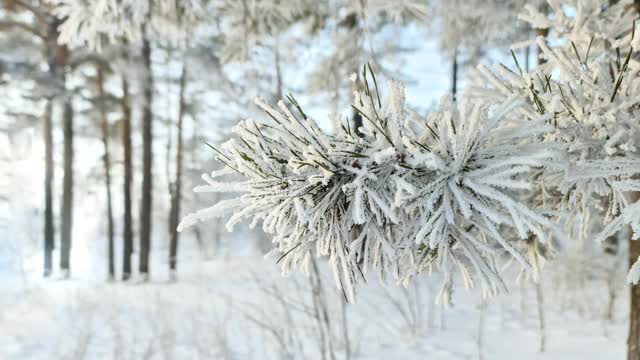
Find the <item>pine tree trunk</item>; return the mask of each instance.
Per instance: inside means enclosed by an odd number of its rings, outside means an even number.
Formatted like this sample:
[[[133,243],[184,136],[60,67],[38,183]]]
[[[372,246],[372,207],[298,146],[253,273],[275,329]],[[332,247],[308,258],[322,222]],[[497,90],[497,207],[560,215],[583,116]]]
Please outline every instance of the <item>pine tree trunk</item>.
[[[629,328],[627,344],[628,346],[628,360],[640,360],[640,285],[631,285],[630,292],[630,309]],[[640,254],[640,240],[630,240],[629,249],[629,260],[631,265],[637,261]]]
[[[630,292],[630,308],[629,329],[627,343],[628,360],[640,360],[640,285],[631,285]],[[640,258],[640,240],[632,240],[632,231],[629,231],[629,266],[631,266]],[[631,203],[636,202],[640,200],[640,193],[634,192],[631,196]],[[635,11],[640,15],[640,0],[635,0],[633,4]]]
[[[631,285],[630,290],[630,308],[629,327],[627,343],[627,360],[640,360],[640,285]],[[640,240],[632,240],[632,231],[629,231],[629,266],[631,266],[637,261],[640,256]],[[634,192],[631,196],[631,203],[640,200],[640,193]],[[634,0],[634,7],[636,12],[640,14],[640,0]]]
[[[64,106],[63,124],[64,144],[64,168],[63,187],[62,210],[61,214],[62,218],[60,254],[60,267],[64,277],[70,277],[70,254],[72,242],[73,212],[73,118],[73,111],[70,98],[66,100]]]
[[[280,50],[279,46],[280,46],[277,34],[275,38],[274,53],[275,74],[276,86],[276,97],[277,97],[276,101],[280,101],[283,97],[282,90],[282,78],[281,61]]]
[[[114,242],[114,227],[112,207],[111,178],[111,167],[109,145],[109,130],[105,104],[104,87],[104,76],[102,67],[98,67],[97,74],[97,82],[98,98],[100,110],[100,116],[102,139],[104,149],[103,162],[105,173],[105,183],[107,198],[107,212],[108,242],[107,246],[108,250],[108,276],[111,281],[115,278]]]
[[[53,221],[53,178],[54,174],[53,153],[53,139],[52,130],[53,102],[50,98],[46,103],[44,131],[45,155],[45,190],[44,233],[44,277],[51,275],[53,268],[53,261],[52,257],[55,241],[54,237],[55,233]]]
[[[53,182],[54,172],[53,149],[53,118],[54,98],[55,94],[51,94],[48,99],[45,112],[44,141],[45,139],[45,190],[44,233],[44,277],[50,276],[53,270],[53,257],[52,253],[55,246],[55,233],[53,207]],[[59,56],[65,53],[57,43],[58,34],[59,19],[54,19],[48,24],[47,33],[46,46],[48,69],[51,83],[55,86],[59,86],[64,83],[64,78],[63,74],[64,68],[64,56]]]
[[[145,74],[143,95],[144,99],[143,124],[143,169],[142,192],[142,198],[140,218],[140,240],[139,263],[139,272],[143,281],[147,281],[149,277],[149,264],[150,242],[152,227],[151,221],[152,203],[152,115],[153,83],[151,63],[151,47],[148,32],[148,24],[145,24],[143,30],[144,36],[142,48],[142,52]]]
[[[458,68],[458,50],[456,49],[453,54],[452,61],[452,89],[451,91],[453,100],[456,101],[457,94],[457,90]]]
[[[177,131],[176,167],[175,186],[172,193],[171,209],[170,214],[170,248],[169,261],[170,269],[172,273],[176,270],[179,234],[177,230],[180,216],[180,205],[182,197],[181,193],[182,187],[183,150],[183,124],[185,112],[185,99],[186,77],[186,66],[183,64],[180,80],[179,103],[179,107]]]
[[[122,83],[123,94],[121,102],[122,110],[122,137],[124,168],[124,187],[123,191],[124,203],[123,236],[123,269],[122,278],[124,282],[129,279],[132,271],[131,266],[131,258],[133,251],[133,230],[132,211],[131,188],[133,172],[132,165],[131,128],[131,111],[129,103],[129,89],[127,80],[123,78]]]
[[[630,306],[629,327],[627,343],[628,347],[627,349],[628,353],[627,358],[629,360],[640,360],[640,285],[630,285]],[[629,239],[629,268],[637,261],[640,256],[640,240],[632,240],[632,231],[629,231],[628,237]],[[630,199],[631,203],[640,200],[640,193],[635,192],[631,194]]]

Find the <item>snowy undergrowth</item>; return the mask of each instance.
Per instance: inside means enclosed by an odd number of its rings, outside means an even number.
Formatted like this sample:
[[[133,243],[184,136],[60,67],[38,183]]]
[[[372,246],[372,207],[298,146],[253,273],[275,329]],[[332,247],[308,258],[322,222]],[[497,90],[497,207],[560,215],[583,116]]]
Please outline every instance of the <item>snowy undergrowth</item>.
[[[313,291],[313,279],[296,273],[285,280],[270,260],[259,260],[258,255],[206,261],[195,258],[183,262],[178,283],[169,283],[158,273],[150,284],[107,283],[90,274],[67,281],[42,281],[30,276],[21,288],[10,281],[4,282],[0,294],[0,359],[282,359],[345,358],[347,346],[353,359],[423,358],[436,359],[476,359],[481,351],[485,359],[511,359],[513,353],[518,353],[520,359],[586,359],[623,358],[625,322],[616,317],[609,323],[603,320],[607,305],[604,280],[587,278],[579,296],[567,296],[559,279],[546,276],[543,288],[546,325],[546,353],[538,353],[539,334],[535,286],[530,282],[515,287],[482,307],[479,292],[466,297],[459,281],[455,282],[452,308],[446,309],[433,304],[438,288],[438,278],[420,277],[407,288],[382,284],[372,275],[355,303],[346,307],[348,342],[345,341],[341,295],[332,284],[332,276],[326,263],[318,263],[321,284],[318,304]],[[626,309],[626,296],[621,293],[614,309]],[[584,352],[584,343],[589,343],[589,353]]]

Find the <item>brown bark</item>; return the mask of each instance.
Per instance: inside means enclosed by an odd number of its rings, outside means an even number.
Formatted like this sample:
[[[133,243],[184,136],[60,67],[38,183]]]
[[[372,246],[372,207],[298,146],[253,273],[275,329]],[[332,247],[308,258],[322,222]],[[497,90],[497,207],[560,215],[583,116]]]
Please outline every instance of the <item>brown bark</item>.
[[[627,360],[640,360],[640,285],[632,285],[630,287],[630,303],[629,328],[627,342]],[[632,231],[629,231],[629,266],[631,266],[637,261],[640,256],[640,240],[632,240]],[[640,200],[640,193],[636,192],[631,194],[631,203]],[[635,0],[633,5],[637,13],[640,14],[640,0]]]
[[[142,201],[140,211],[140,238],[139,261],[139,271],[143,281],[148,280],[149,274],[149,264],[150,242],[152,227],[151,219],[152,205],[152,130],[152,113],[153,83],[151,57],[151,46],[148,33],[148,24],[145,24],[143,28],[144,37],[142,47],[142,53],[145,72],[143,96],[144,100],[143,123],[143,162]]]
[[[105,174],[105,183],[107,198],[107,227],[108,241],[107,245],[108,251],[108,273],[109,279],[113,280],[115,276],[114,243],[114,226],[112,206],[111,179],[111,166],[109,146],[109,129],[105,102],[104,85],[104,73],[102,68],[98,66],[97,75],[97,89],[99,106],[101,130],[103,146],[104,150],[103,163]]]
[[[55,98],[52,94],[47,101],[45,113],[44,138],[45,136],[45,179],[44,244],[44,277],[49,276],[53,270],[53,265],[52,252],[55,246],[55,233],[53,209],[53,184],[54,172],[53,149],[53,110]],[[59,86],[64,80],[63,72],[64,68],[64,64],[59,63],[58,50],[59,45],[57,43],[59,20],[55,19],[49,23],[47,28],[46,49],[49,77],[49,79],[54,86]]]
[[[73,145],[73,111],[70,98],[66,100],[64,105],[63,126],[64,150],[64,169],[63,186],[62,209],[61,215],[62,219],[60,253],[60,268],[63,272],[65,277],[70,277],[70,254],[72,243],[73,213],[73,158],[74,154]]]
[[[46,103],[44,131],[45,155],[45,191],[44,234],[44,277],[51,275],[53,268],[53,264],[52,253],[55,245],[55,233],[53,221],[53,180],[54,174],[53,157],[52,110],[53,105],[51,98]]]
[[[177,229],[180,216],[180,208],[182,197],[183,149],[183,125],[186,107],[185,101],[186,79],[187,75],[185,65],[183,64],[180,80],[179,103],[179,108],[177,130],[176,168],[175,179],[175,183],[172,192],[172,196],[170,216],[170,246],[169,263],[171,271],[175,271],[177,263],[177,254],[179,235]]]
[[[60,267],[66,278],[70,273],[70,252],[72,239],[73,207],[73,111],[70,97],[66,98],[64,103],[63,122],[64,164],[63,190],[61,216]],[[48,24],[46,42],[45,41],[50,78],[57,94],[66,92],[65,85],[65,68],[68,62],[69,52],[66,46],[58,44],[57,40],[59,33],[59,27],[62,22],[60,18],[53,18]],[[45,209],[45,217],[49,216],[48,214],[51,209]],[[50,119],[49,127],[48,131],[51,132],[52,119]],[[46,223],[49,219],[45,218],[45,227],[47,227]],[[49,152],[45,157],[52,156]],[[53,150],[51,146],[48,150]],[[48,272],[45,268],[45,274]]]
[[[14,11],[17,9],[17,5],[15,0],[3,0],[2,3],[3,7],[7,10],[10,11]]]
[[[123,194],[124,208],[123,231],[123,269],[122,278],[124,282],[129,279],[131,275],[131,256],[133,252],[133,231],[132,210],[131,187],[133,174],[132,161],[131,130],[131,109],[129,103],[129,88],[127,79],[123,78],[122,83],[123,96],[121,100],[122,114],[122,137],[124,168],[124,185]]]
[[[57,43],[59,25],[61,24],[62,20],[44,13],[40,8],[27,2],[12,0],[3,0],[1,6],[8,11],[16,11],[21,8],[33,15],[39,25],[33,26],[20,22],[10,22],[9,25],[19,28],[37,36],[44,41],[44,49],[46,53],[50,83],[54,86],[60,87],[57,92],[64,92],[64,73],[69,54],[68,48]],[[55,234],[53,204],[53,179],[54,175],[53,150],[53,122],[54,94],[49,94],[47,98],[44,120],[45,166],[45,177],[44,244],[44,269],[43,274],[46,278],[52,273],[53,267],[52,251],[55,245]],[[67,220],[63,211],[63,220]],[[62,229],[63,235],[68,231]],[[67,109],[65,104],[65,115]],[[65,136],[65,146],[67,139]]]

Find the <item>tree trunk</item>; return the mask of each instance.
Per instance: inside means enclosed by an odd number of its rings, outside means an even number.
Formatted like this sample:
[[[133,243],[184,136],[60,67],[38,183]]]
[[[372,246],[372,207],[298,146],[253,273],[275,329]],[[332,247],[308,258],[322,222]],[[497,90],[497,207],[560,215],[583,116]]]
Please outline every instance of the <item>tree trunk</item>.
[[[50,94],[47,103],[45,113],[44,139],[45,141],[45,179],[44,244],[44,277],[50,276],[53,270],[53,258],[52,253],[55,246],[55,233],[53,209],[53,179],[54,175],[53,144],[53,112],[55,100],[55,94]],[[58,30],[61,21],[56,18],[49,22],[47,30],[46,47],[49,79],[56,89],[56,93],[65,91],[63,87],[59,92],[57,88],[64,86],[64,69],[67,54],[66,47],[57,44]]]
[[[64,104],[63,126],[64,140],[64,168],[63,187],[62,210],[61,244],[60,249],[60,268],[65,278],[70,277],[70,254],[72,242],[73,212],[73,118],[73,111],[70,99],[67,99]]]
[[[122,84],[123,95],[121,100],[122,112],[122,137],[124,168],[124,187],[123,191],[124,203],[123,236],[123,270],[122,277],[123,281],[127,281],[131,275],[131,258],[133,251],[133,230],[132,211],[131,190],[132,178],[133,174],[132,163],[131,130],[131,111],[129,103],[129,89],[127,80],[123,77]]]
[[[629,327],[627,343],[628,347],[627,349],[628,353],[627,358],[629,360],[640,360],[640,285],[632,285],[630,287],[630,306]],[[633,231],[628,231],[629,245],[629,268],[637,261],[640,256],[640,240],[632,240]],[[640,200],[640,192],[633,192],[630,197],[630,202],[633,203]]]
[[[104,87],[104,76],[102,67],[98,67],[97,74],[97,85],[101,127],[103,147],[104,147],[103,163],[105,172],[105,182],[107,198],[107,212],[108,242],[107,246],[108,250],[108,276],[111,281],[115,278],[114,242],[114,228],[112,206],[111,179],[111,167],[109,147],[109,129],[105,104]]]
[[[143,94],[144,99],[143,124],[143,165],[142,198],[140,218],[140,240],[139,263],[139,272],[143,281],[147,281],[149,277],[149,264],[150,242],[152,227],[151,221],[152,203],[152,115],[153,83],[151,57],[151,47],[148,32],[148,24],[145,24],[143,28],[144,40],[143,38],[142,52],[145,74]]]
[[[44,233],[44,277],[51,275],[53,268],[52,254],[55,242],[55,233],[53,221],[53,178],[54,174],[53,153],[53,139],[52,130],[53,102],[51,98],[46,103],[44,131],[45,155],[45,190]]]
[[[452,89],[451,91],[453,100],[456,101],[457,94],[457,90],[458,68],[458,50],[456,49],[453,54],[452,61]]]
[[[631,285],[630,290],[630,308],[629,327],[627,344],[628,346],[628,360],[640,360],[640,285]],[[640,240],[630,240],[629,249],[629,260],[631,265],[637,261],[640,254]]]
[[[280,47],[278,36],[275,36],[274,55],[275,72],[276,88],[276,97],[277,97],[276,101],[280,101],[283,97],[282,90],[282,78],[281,61],[280,50],[279,45]]]
[[[182,187],[183,150],[183,124],[185,113],[185,104],[186,72],[186,66],[183,64],[180,80],[179,102],[179,106],[177,130],[176,168],[175,182],[172,194],[170,217],[170,247],[169,262],[171,273],[175,273],[177,261],[177,252],[179,236],[177,229],[180,216],[180,205],[182,197],[181,193]]]
[[[640,285],[631,285],[630,292],[630,310],[629,329],[627,342],[628,348],[628,355],[627,356],[628,360],[640,360]],[[632,240],[633,231],[629,231],[629,266],[631,266],[637,261],[640,256],[640,240]],[[640,200],[640,193],[634,192],[631,196],[631,201],[634,202]],[[636,12],[640,14],[640,0],[634,0],[634,7]]]

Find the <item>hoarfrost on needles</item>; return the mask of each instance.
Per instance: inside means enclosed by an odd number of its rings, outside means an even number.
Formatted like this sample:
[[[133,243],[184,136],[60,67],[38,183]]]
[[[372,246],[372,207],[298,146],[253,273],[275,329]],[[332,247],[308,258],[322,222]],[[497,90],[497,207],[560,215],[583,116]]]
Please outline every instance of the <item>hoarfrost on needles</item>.
[[[516,258],[525,269],[531,268],[516,241],[503,232],[514,230],[522,241],[530,234],[536,234],[543,243],[548,239],[545,229],[553,226],[547,218],[521,200],[521,192],[529,188],[527,173],[541,167],[554,156],[544,145],[526,142],[532,136],[543,136],[550,128],[544,125],[545,117],[524,121],[517,115],[524,102],[513,97],[501,102],[483,102],[462,98],[459,105],[444,97],[438,110],[421,120],[405,108],[404,86],[397,82],[390,82],[388,96],[383,100],[375,82],[363,74],[363,80],[356,83],[354,107],[365,120],[365,125],[357,135],[347,126],[341,126],[331,134],[324,133],[302,110],[292,96],[288,107],[281,101],[275,109],[259,99],[258,104],[272,120],[268,122],[243,121],[234,130],[236,137],[216,149],[219,161],[246,178],[241,184],[223,185],[220,190],[243,191],[237,198],[239,206],[230,221],[261,221],[266,232],[272,235],[279,251],[283,254],[280,261],[285,271],[293,267],[307,268],[311,256],[329,256],[338,286],[353,300],[355,283],[370,271],[390,274],[400,280],[406,280],[426,269],[435,267],[447,272],[460,268],[466,284],[480,283],[487,294],[494,294],[505,287],[500,274],[499,261],[504,255]],[[181,228],[217,215],[215,207],[185,217]],[[206,176],[208,184],[198,190],[209,189],[213,181]]]

